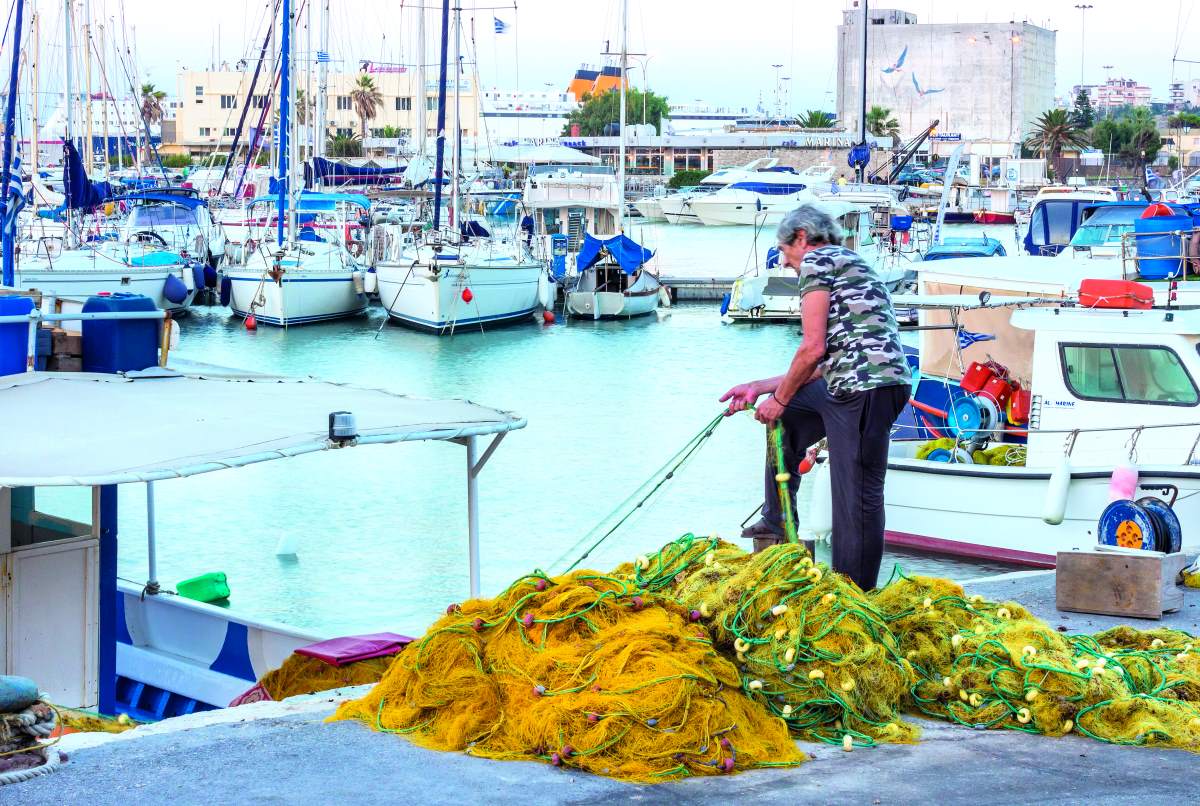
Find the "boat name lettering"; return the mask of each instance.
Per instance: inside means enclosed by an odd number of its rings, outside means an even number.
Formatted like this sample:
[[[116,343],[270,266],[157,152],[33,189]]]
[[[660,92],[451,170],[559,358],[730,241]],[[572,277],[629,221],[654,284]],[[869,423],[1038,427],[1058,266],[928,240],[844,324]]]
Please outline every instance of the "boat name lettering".
[[[1075,401],[1068,401],[1054,400],[1052,401],[1046,401],[1051,405],[1057,407],[1070,408],[1074,408],[1075,404]]]

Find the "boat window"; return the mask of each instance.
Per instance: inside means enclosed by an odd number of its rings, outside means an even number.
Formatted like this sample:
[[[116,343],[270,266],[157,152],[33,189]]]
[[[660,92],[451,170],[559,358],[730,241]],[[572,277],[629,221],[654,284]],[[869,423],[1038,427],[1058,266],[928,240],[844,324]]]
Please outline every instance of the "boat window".
[[[1060,348],[1065,382],[1073,395],[1081,399],[1105,401],[1193,406],[1200,402],[1200,394],[1177,354],[1167,347],[1132,345],[1064,345]]]
[[[1097,210],[1081,224],[1080,228],[1070,240],[1070,245],[1083,247],[1106,246],[1119,246],[1122,234],[1133,231],[1133,222],[1144,208],[1128,206],[1115,206]]]
[[[1047,204],[1042,206],[1042,210],[1045,216],[1049,234],[1046,243],[1053,244],[1063,244],[1071,241],[1075,215],[1073,204]],[[1047,230],[1038,230],[1042,233]]]
[[[139,228],[150,228],[158,226],[187,225],[196,225],[196,218],[192,210],[178,205],[168,204],[164,205],[137,205],[131,213],[130,220],[131,226]]]
[[[10,511],[9,518],[11,545],[16,548],[83,536],[92,535],[92,490],[88,487],[17,487],[9,489]]]

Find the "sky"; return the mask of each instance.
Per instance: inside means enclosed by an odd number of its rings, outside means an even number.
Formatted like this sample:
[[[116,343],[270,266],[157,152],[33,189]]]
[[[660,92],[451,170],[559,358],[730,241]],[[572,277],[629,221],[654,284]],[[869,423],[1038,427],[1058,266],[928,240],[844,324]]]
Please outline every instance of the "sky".
[[[631,80],[683,104],[698,101],[736,107],[773,106],[777,75],[788,79],[790,111],[835,108],[836,27],[849,0],[629,0],[629,51],[645,55],[632,58]],[[481,87],[508,90],[562,90],[581,63],[599,64],[606,41],[616,51],[620,36],[620,0],[459,0],[463,8],[464,55],[477,63]],[[233,62],[260,46],[267,0],[90,0],[94,20],[116,35],[123,12],[126,25],[136,28],[136,52],[142,78],[175,95],[178,68],[202,69],[214,62]],[[1085,78],[1089,84],[1104,79],[1106,72],[1150,84],[1156,99],[1165,98],[1172,75],[1172,56],[1200,61],[1200,12],[1196,0],[1139,0],[1135,22],[1129,2],[1094,0],[1086,14]],[[872,7],[900,8],[917,14],[919,22],[976,22],[1025,20],[1057,31],[1057,94],[1064,95],[1081,79],[1081,16],[1076,0],[1020,0],[981,2],[977,0],[879,0]],[[350,71],[363,59],[402,63],[413,62],[416,0],[331,0],[331,56]],[[61,58],[61,1],[36,0],[42,16],[43,65]],[[436,61],[436,11],[430,12],[427,63]],[[1200,78],[1200,65],[1177,64],[1173,70],[1178,79]],[[51,66],[43,80],[47,91],[59,80]],[[496,17],[508,26],[502,35],[493,30]],[[314,30],[318,27],[320,0],[314,0]],[[429,9],[441,8],[437,0],[423,0]]]

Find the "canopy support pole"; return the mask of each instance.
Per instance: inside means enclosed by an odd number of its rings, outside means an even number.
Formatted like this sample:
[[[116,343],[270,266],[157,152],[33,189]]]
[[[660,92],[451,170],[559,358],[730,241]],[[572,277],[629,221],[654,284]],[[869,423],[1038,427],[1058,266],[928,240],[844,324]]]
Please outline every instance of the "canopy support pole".
[[[477,598],[480,594],[479,527],[478,498],[478,474],[482,467],[482,463],[477,461],[477,436],[466,437],[468,517],[469,586],[470,598]],[[495,447],[497,440],[489,446],[488,453]]]
[[[145,594],[156,595],[160,592],[160,586],[157,578],[156,527],[154,481],[146,481],[147,549],[148,571],[148,578],[145,588]]]

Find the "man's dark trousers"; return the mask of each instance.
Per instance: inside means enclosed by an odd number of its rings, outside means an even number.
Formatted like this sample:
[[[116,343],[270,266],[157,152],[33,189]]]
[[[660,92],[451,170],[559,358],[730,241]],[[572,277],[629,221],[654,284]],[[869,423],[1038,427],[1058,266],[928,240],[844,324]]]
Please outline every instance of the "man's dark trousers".
[[[830,395],[823,379],[817,379],[800,388],[789,402],[782,416],[784,459],[792,478],[789,484],[792,496],[800,482],[796,469],[807,448],[827,436],[831,476],[833,527],[832,540],[832,568],[850,578],[864,590],[871,590],[877,582],[884,541],[884,486],[891,427],[911,396],[908,385],[890,385],[859,392]],[[768,442],[763,520],[783,533],[774,452]]]

